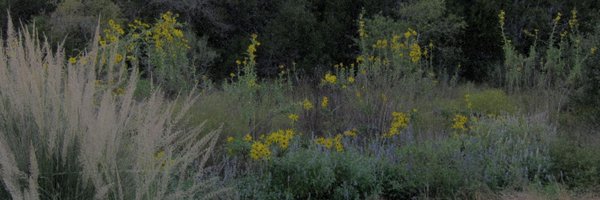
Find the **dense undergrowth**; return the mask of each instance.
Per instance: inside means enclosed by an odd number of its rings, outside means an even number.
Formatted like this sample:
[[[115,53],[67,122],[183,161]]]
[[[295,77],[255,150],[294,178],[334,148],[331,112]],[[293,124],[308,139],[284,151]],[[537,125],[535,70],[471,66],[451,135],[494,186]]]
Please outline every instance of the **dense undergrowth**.
[[[592,66],[598,66],[594,36],[577,34],[577,11],[573,10],[564,28],[558,28],[563,20],[559,13],[552,22],[553,32],[548,40],[532,46],[527,56],[519,53],[504,35],[504,62],[497,70],[497,79],[486,84],[463,83],[457,74],[438,69],[432,60],[435,44],[420,40],[419,29],[384,17],[359,18],[356,42],[360,50],[354,62],[337,64],[319,77],[306,77],[295,71],[295,66],[279,65],[277,78],[261,80],[256,73],[256,59],[260,54],[261,34],[252,34],[244,57],[236,61],[237,71],[224,80],[211,80],[188,68],[190,61],[189,41],[182,31],[176,15],[168,12],[151,24],[135,20],[124,27],[111,20],[107,29],[97,33],[87,52],[66,59],[61,48],[55,50],[26,29],[16,33],[11,28],[0,52],[0,175],[2,182],[0,198],[25,199],[196,199],[201,198],[232,199],[411,199],[415,198],[472,199],[503,199],[529,191],[541,198],[582,197],[582,193],[597,193],[600,186],[600,168],[598,130],[588,115],[579,115],[577,103],[589,88],[586,72]],[[498,16],[501,31],[505,24],[505,14],[502,10]]]

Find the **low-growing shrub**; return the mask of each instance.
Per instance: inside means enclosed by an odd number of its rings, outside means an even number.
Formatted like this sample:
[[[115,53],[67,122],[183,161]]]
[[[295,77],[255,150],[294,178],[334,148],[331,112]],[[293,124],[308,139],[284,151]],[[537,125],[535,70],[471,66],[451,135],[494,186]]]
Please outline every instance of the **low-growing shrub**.
[[[552,145],[551,153],[552,163],[552,172],[556,177],[558,181],[563,183],[572,188],[583,189],[596,187],[600,186],[600,158],[598,155],[600,151],[596,146],[581,144],[575,141],[569,141],[567,138],[562,140],[559,140]]]
[[[276,157],[264,164],[265,169],[252,176],[258,176],[261,181],[257,183],[242,182],[239,186],[244,198],[258,198],[267,194],[274,195],[273,199],[362,199],[375,196],[381,191],[378,174],[380,174],[378,166],[379,162],[372,158],[355,152],[330,152],[317,149],[297,149],[288,153],[281,157]],[[262,190],[257,191],[258,187]]]

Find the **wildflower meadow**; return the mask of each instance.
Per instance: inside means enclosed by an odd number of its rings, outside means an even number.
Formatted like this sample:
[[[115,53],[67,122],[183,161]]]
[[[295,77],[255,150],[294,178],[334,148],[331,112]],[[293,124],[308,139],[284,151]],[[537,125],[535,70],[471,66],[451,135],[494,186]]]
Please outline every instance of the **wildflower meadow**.
[[[600,43],[599,5],[552,2],[523,11],[519,3],[477,3],[473,5],[457,0],[367,1],[363,3],[345,2],[358,9],[344,7],[344,2],[288,1],[189,1],[173,2],[153,0],[147,2],[112,0],[65,0],[47,4],[27,2],[32,8],[45,7],[45,12],[22,10],[9,2],[0,3],[0,7],[10,7],[4,18],[0,54],[0,199],[403,199],[600,199],[600,193],[600,56],[597,51]]]

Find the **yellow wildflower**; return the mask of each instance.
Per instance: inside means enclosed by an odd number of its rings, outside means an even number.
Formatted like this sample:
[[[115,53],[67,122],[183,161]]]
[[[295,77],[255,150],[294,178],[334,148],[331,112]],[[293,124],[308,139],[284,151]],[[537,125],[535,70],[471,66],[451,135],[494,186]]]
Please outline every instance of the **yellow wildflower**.
[[[325,148],[330,149],[333,145],[333,141],[334,143],[333,139],[329,138],[328,138],[321,137],[317,138],[315,142],[320,145],[324,146]]]
[[[270,158],[271,152],[268,146],[263,143],[259,141],[257,141],[253,143],[251,147],[250,154],[251,158],[255,160],[268,159]]]
[[[303,104],[303,108],[306,110],[311,110],[313,107],[313,105],[310,100],[306,99],[304,99]]]
[[[321,105],[322,108],[327,108],[329,99],[327,98],[329,97],[325,96],[322,98]]]
[[[362,12],[359,16],[358,25],[359,25],[358,28],[359,37],[362,39],[367,37],[366,27],[363,14]]]
[[[561,20],[562,14],[563,13],[558,12],[556,17],[554,19],[554,23],[557,24],[559,24],[557,23]]]
[[[341,152],[345,149],[344,148],[342,141],[342,135],[339,134],[334,137],[334,142],[335,148],[337,152]]]
[[[467,131],[466,123],[468,122],[468,118],[466,116],[458,114],[456,114],[452,120],[453,122],[453,124],[451,128],[456,130],[463,131]]]
[[[343,133],[344,136],[351,137],[356,137],[357,135],[357,130],[355,129],[351,129],[353,130],[348,130]]]
[[[250,134],[246,134],[244,138],[244,141],[252,141],[253,139],[251,135]]]
[[[299,116],[296,114],[289,114],[288,117],[292,122],[295,122],[299,120]]]
[[[392,115],[393,119],[390,128],[388,132],[384,134],[384,138],[385,137],[389,138],[399,134],[401,130],[402,130],[408,127],[409,122],[409,118],[407,114],[402,112],[393,112]]]
[[[593,47],[590,49],[590,52],[593,56],[597,51],[598,50],[597,47]]]
[[[119,63],[123,60],[123,56],[120,54],[116,54],[115,58],[115,62],[118,63]]]
[[[502,28],[503,26],[504,28],[505,22],[505,11],[503,10],[502,9],[498,15],[499,21],[499,22]]]
[[[226,141],[229,143],[233,142],[235,139],[235,138],[230,136],[228,137],[227,137]]]
[[[324,79],[324,83],[325,82],[329,84],[333,84],[332,85],[336,84],[337,80],[337,77],[334,75],[328,72],[328,74],[327,72]]]
[[[412,43],[410,50],[409,55],[411,59],[412,62],[415,63],[419,62],[420,59],[422,54],[420,46],[416,43],[414,43],[413,45]]]
[[[570,20],[568,22],[570,29],[575,29],[578,24],[577,14],[577,10],[575,9],[574,8],[571,12],[572,15]]]
[[[365,57],[362,55],[358,56],[356,59],[356,63],[358,63],[359,64],[364,62],[365,61]]]
[[[295,132],[291,129],[286,129],[288,130],[279,130],[272,133],[267,136],[266,139],[265,144],[267,145],[274,144],[278,144],[281,149],[287,149],[289,145],[291,139],[295,136]]]
[[[70,57],[68,60],[69,63],[71,64],[75,64],[77,61],[78,60],[74,57]]]
[[[354,83],[355,82],[355,78],[353,76],[349,76],[348,78],[348,82],[350,83]]]

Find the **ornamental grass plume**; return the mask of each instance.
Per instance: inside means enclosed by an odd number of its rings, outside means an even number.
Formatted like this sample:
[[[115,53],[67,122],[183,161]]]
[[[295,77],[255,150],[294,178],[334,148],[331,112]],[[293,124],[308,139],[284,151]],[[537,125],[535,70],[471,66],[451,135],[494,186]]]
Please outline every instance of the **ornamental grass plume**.
[[[110,70],[104,69],[102,75],[96,74],[96,67],[102,67],[99,53],[106,50],[98,46],[99,30],[96,30],[95,38],[89,50],[78,57],[81,62],[66,59],[63,49],[52,50],[49,43],[37,40],[40,35],[25,28],[16,32],[9,18],[6,39],[0,42],[0,198],[23,199],[193,199],[218,195],[227,195],[228,188],[217,187],[216,179],[210,178],[206,165],[217,141],[220,130],[205,131],[203,126],[184,127],[182,121],[197,97],[192,93],[175,101],[168,101],[159,91],[142,101],[134,100],[133,95],[139,74],[135,71],[115,70],[124,66],[111,63]],[[122,95],[114,95],[113,90],[125,84]],[[98,80],[112,84],[98,87]],[[129,74],[114,74],[120,71]]]

